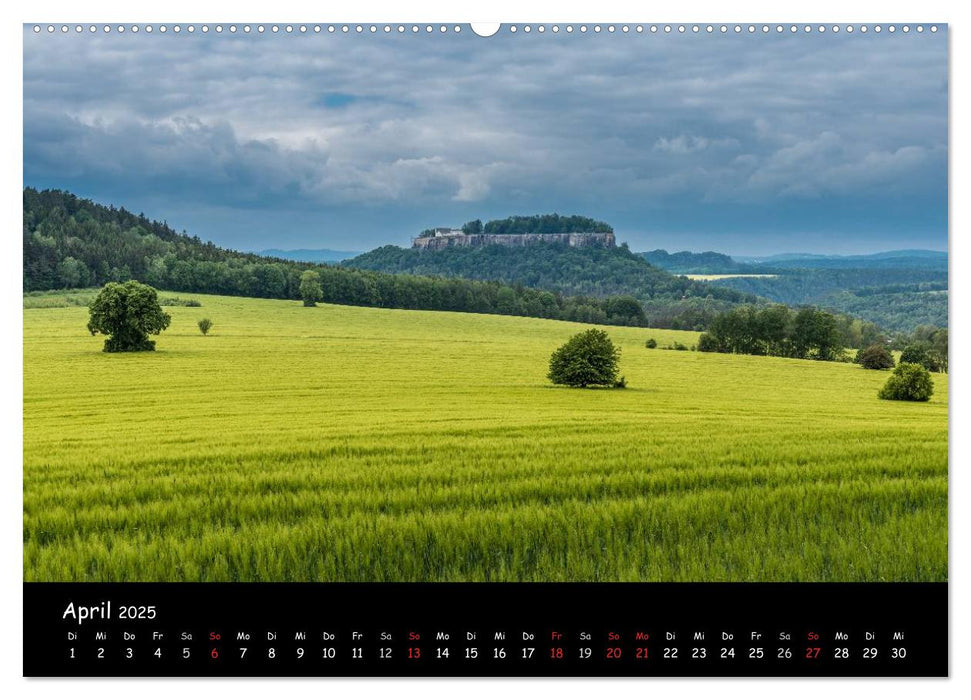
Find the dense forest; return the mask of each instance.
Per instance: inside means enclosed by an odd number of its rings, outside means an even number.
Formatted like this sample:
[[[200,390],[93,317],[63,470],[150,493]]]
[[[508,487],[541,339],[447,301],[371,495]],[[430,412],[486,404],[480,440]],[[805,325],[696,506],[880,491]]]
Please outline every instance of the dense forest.
[[[642,302],[650,325],[655,327],[702,330],[718,313],[741,303],[756,303],[756,296],[673,275],[653,266],[623,246],[612,248],[590,247],[577,248],[551,243],[538,243],[515,248],[498,245],[475,247],[452,247],[431,251],[385,246],[344,262],[347,266],[377,271],[498,281],[567,294],[601,297],[618,294],[631,294]]]
[[[28,187],[23,190],[23,290],[27,291],[98,286],[110,281],[135,279],[165,290],[270,298],[298,299],[301,272],[310,269],[319,271],[324,302],[354,305],[506,314],[619,325],[648,325],[641,305],[630,296],[571,296],[498,282],[388,274],[366,270],[276,259],[228,250],[175,231],[165,224],[112,206],[103,206],[58,190],[39,191]]]
[[[556,214],[530,216],[514,216],[496,220],[491,220],[485,223],[482,232],[486,234],[525,234],[534,233],[539,234],[572,233],[613,233],[613,228],[606,223],[582,216],[563,216]],[[474,226],[475,222],[470,222],[466,225]]]
[[[934,284],[912,285],[910,290],[877,292],[870,288],[834,293],[819,302],[822,306],[871,320],[890,330],[908,332],[921,325],[929,325],[946,328],[948,324],[948,292],[945,284],[943,289],[921,289],[940,285]]]
[[[890,330],[909,332],[922,323],[946,327],[948,314],[947,268],[885,268],[792,270],[773,278],[730,278],[713,282],[717,286],[727,287],[788,305],[814,305],[866,318]]]
[[[651,264],[676,274],[766,274],[776,272],[772,267],[741,263],[724,254],[710,251],[699,253],[684,251],[670,253],[662,249],[659,249],[638,254]]]

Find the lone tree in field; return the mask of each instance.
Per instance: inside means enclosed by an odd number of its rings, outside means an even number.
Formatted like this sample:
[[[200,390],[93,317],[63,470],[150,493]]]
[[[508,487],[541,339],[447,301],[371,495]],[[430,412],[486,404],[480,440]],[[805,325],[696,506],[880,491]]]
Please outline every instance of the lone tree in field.
[[[894,360],[890,352],[882,345],[873,345],[867,348],[862,349],[858,352],[854,361],[865,369],[873,369],[877,370],[892,369],[895,364]]]
[[[109,336],[106,340],[103,348],[105,352],[153,351],[156,343],[148,338],[149,334],[157,335],[167,328],[171,320],[169,315],[162,310],[155,289],[133,280],[123,283],[107,283],[89,307],[90,319],[87,326],[92,335],[99,333]]]
[[[623,379],[617,380],[620,352],[611,341],[606,332],[596,329],[592,329],[573,336],[569,341],[554,352],[550,359],[548,377],[553,383],[575,387],[600,386],[614,386],[621,387],[626,385]]]
[[[933,393],[933,383],[928,370],[921,365],[901,362],[894,371],[882,389],[878,393],[879,399],[911,401],[928,401]]]
[[[320,281],[320,276],[315,270],[308,270],[302,273],[300,280],[299,291],[305,307],[312,307],[316,306],[316,302],[321,301],[323,297],[323,293]]]
[[[208,334],[209,330],[212,328],[213,324],[211,320],[207,318],[204,318],[198,321],[198,325],[199,329],[204,336]]]

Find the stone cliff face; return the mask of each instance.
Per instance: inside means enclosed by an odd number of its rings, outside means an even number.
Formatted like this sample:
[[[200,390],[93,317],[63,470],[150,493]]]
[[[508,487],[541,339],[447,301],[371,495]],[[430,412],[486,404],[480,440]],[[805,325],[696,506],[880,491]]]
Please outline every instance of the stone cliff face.
[[[436,250],[454,246],[479,247],[490,245],[501,245],[513,247],[524,246],[540,242],[564,244],[573,247],[603,247],[608,248],[616,246],[614,233],[565,233],[563,234],[498,234],[446,235],[433,237],[415,238],[412,243],[414,249]]]

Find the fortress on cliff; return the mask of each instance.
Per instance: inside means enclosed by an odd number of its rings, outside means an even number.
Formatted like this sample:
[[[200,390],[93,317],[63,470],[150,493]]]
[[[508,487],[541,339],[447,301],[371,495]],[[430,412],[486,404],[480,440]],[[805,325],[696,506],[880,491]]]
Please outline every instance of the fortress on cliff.
[[[512,247],[519,247],[537,243],[555,243],[575,247],[596,247],[611,248],[615,246],[615,237],[613,233],[534,233],[512,234],[492,234],[482,233],[466,234],[461,229],[435,228],[433,235],[426,235],[412,239],[412,247],[416,249],[437,250],[452,247],[481,247],[489,245],[500,245]]]

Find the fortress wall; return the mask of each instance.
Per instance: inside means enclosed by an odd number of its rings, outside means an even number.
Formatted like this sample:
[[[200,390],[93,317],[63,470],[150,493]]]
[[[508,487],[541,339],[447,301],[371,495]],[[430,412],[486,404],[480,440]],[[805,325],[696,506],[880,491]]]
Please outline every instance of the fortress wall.
[[[412,241],[413,248],[432,250],[441,249],[453,246],[478,247],[489,245],[501,245],[513,247],[524,246],[539,242],[564,244],[573,247],[613,247],[615,243],[614,233],[565,233],[563,234],[494,234],[450,235],[434,237],[416,238]]]

